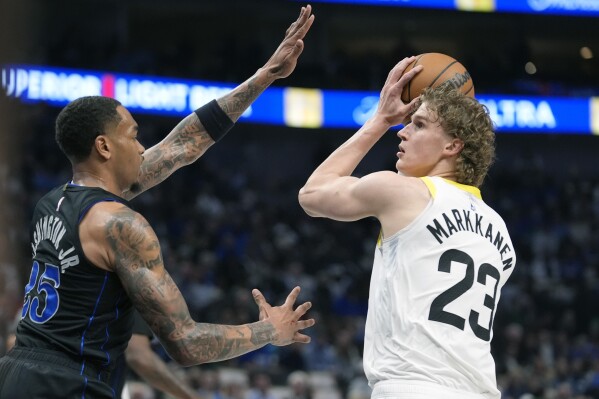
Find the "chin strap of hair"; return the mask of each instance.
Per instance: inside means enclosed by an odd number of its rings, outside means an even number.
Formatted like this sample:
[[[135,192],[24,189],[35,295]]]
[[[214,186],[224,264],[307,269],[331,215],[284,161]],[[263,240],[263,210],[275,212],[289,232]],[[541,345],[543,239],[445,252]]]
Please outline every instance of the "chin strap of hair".
[[[217,142],[224,137],[229,130],[234,126],[234,123],[218,104],[216,100],[212,100],[212,101],[202,106],[194,111],[209,135],[215,142]]]

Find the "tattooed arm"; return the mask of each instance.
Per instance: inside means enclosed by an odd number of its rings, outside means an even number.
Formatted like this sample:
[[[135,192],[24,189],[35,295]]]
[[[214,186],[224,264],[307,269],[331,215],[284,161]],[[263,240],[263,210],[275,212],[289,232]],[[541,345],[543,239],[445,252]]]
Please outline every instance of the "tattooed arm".
[[[178,169],[193,162],[203,155],[214,142],[196,115],[192,113],[182,120],[161,142],[145,151],[139,183],[135,191],[126,191],[121,195],[127,199],[131,199],[150,188],[160,183]],[[304,48],[303,39],[314,21],[314,17],[311,13],[311,6],[302,7],[299,17],[287,30],[283,40],[266,64],[261,68],[250,78],[216,101],[232,121],[236,122],[251,104],[258,98],[260,94],[276,80],[290,75],[296,67],[298,59]]]
[[[114,202],[105,202],[95,205],[80,224],[80,238],[86,255],[97,267],[116,272],[134,305],[173,359],[184,366],[229,359],[260,348],[267,344],[286,345],[296,342],[307,343],[311,339],[298,331],[314,325],[314,319],[300,320],[312,305],[308,302],[292,309],[300,290],[296,286],[282,306],[272,308],[258,290],[251,291],[260,311],[260,321],[242,325],[225,325],[197,323],[191,318],[184,298],[164,266],[159,243],[154,231],[143,217],[122,204]]]

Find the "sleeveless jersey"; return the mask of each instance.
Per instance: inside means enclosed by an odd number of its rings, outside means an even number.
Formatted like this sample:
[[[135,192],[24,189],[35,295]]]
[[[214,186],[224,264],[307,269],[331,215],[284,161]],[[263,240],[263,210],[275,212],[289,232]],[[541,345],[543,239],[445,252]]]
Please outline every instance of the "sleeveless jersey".
[[[132,305],[117,275],[94,266],[85,256],[79,237],[79,223],[94,204],[105,201],[117,201],[129,206],[125,200],[102,189],[67,184],[56,188],[44,196],[36,205],[30,230],[33,260],[30,278],[26,286],[21,320],[17,328],[17,346],[48,349],[65,353],[81,364],[81,371],[84,372],[86,366],[92,366],[97,369],[111,370],[114,361],[125,349],[130,338],[133,320]]]
[[[500,216],[483,201],[477,188],[456,183],[437,177],[423,177],[433,197],[423,212],[410,224],[392,236],[379,241],[376,248],[370,287],[369,306],[366,324],[364,355],[364,370],[371,386],[381,381],[422,384],[477,394],[484,398],[500,398],[495,375],[495,364],[490,352],[493,320],[501,289],[514,269],[516,257],[505,223]]]
[[[116,360],[114,372],[111,375],[111,380],[109,384],[113,389],[117,398],[121,398],[122,394],[128,375],[128,367],[126,361],[126,356],[124,353]],[[139,313],[134,309],[134,320],[132,330],[132,335],[142,335],[147,336],[151,341],[154,335],[151,329]]]

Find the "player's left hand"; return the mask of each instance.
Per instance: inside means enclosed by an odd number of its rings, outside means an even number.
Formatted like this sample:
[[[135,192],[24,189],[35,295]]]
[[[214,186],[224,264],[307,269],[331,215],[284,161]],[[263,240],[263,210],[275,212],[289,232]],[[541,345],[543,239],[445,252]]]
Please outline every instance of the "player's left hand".
[[[304,48],[304,44],[303,39],[310,28],[314,20],[314,15],[311,13],[312,9],[310,5],[305,6],[307,7],[302,7],[298,19],[290,25],[286,32],[285,37],[271,57],[264,66],[264,68],[272,78],[277,79],[284,78],[290,75],[296,67],[298,59]]]

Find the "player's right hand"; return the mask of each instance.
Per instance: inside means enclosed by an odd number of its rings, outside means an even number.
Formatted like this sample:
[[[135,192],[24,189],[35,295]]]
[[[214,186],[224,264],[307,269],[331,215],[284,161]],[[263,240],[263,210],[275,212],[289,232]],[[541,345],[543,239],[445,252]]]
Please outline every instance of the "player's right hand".
[[[407,57],[402,60],[392,68],[388,75],[387,79],[381,91],[379,103],[376,113],[379,117],[383,118],[390,126],[394,126],[403,122],[409,115],[415,111],[415,107],[418,103],[418,96],[408,103],[404,103],[401,97],[403,89],[414,76],[423,69],[420,64],[404,74],[404,70],[415,60],[415,57]]]
[[[311,14],[311,6],[307,5],[306,7],[302,7],[298,18],[287,30],[284,39],[265,65],[264,68],[272,78],[276,79],[288,77],[296,67],[298,59],[304,48],[303,39],[310,28],[314,20],[314,15]]]

